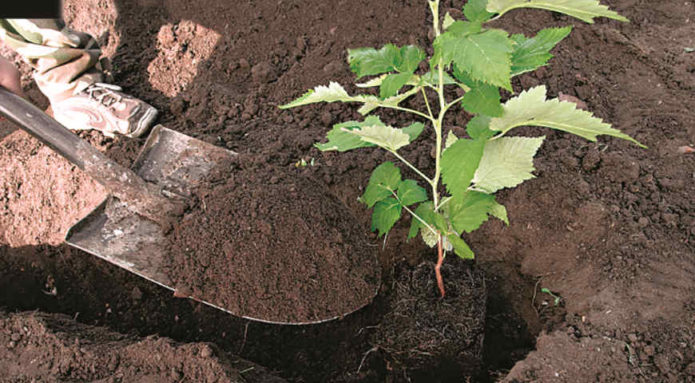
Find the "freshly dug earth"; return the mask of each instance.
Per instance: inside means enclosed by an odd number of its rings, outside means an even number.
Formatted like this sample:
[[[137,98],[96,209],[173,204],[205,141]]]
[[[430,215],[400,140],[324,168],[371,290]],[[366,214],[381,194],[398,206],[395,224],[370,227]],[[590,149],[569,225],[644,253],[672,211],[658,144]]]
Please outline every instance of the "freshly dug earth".
[[[368,304],[379,289],[380,269],[374,248],[369,246],[366,231],[345,207],[322,185],[291,170],[278,169],[265,163],[262,158],[242,155],[235,158],[232,163],[219,167],[195,192],[196,204],[174,228],[169,237],[168,263],[163,266],[169,274],[179,295],[190,296],[209,302],[241,316],[279,323],[313,323],[344,316]]]
[[[75,381],[126,382],[250,382],[277,383],[285,381],[272,375],[262,367],[237,357],[225,353],[213,345],[202,343],[179,344],[168,339],[154,336],[143,339],[119,334],[100,328],[77,323],[66,315],[24,312],[10,315],[0,310],[0,381],[31,381],[52,382]]]
[[[455,380],[461,376],[474,376],[480,369],[482,361],[487,294],[483,273],[460,259],[450,259],[442,266],[442,275],[446,282],[446,296],[442,299],[433,275],[435,263],[424,262],[415,267],[403,263],[395,271],[393,286],[394,291],[390,296],[389,308],[371,341],[377,349],[384,352],[396,376],[408,377],[414,381],[441,382]]]
[[[22,131],[15,131],[0,142],[0,205],[0,242],[14,246],[44,244],[59,244],[63,242],[67,230],[105,198],[105,190],[86,176],[76,167]]]
[[[485,367],[479,380],[584,382],[589,381],[654,382],[695,380],[695,261],[694,156],[677,152],[680,146],[695,145],[695,56],[683,48],[695,47],[695,2],[604,0],[606,4],[632,20],[629,24],[602,19],[591,25],[543,11],[513,11],[495,23],[513,33],[535,34],[541,28],[574,25],[573,33],[559,45],[549,66],[513,82],[515,92],[545,83],[551,96],[564,93],[582,99],[595,114],[649,146],[647,151],[616,139],[601,138],[597,144],[549,130],[529,129],[524,133],[549,136],[535,161],[537,178],[498,198],[508,209],[511,226],[489,221],[480,231],[466,237],[477,254],[477,266],[485,271],[488,294],[485,342]],[[312,147],[334,123],[361,118],[350,105],[317,106],[282,112],[275,107],[301,95],[306,89],[335,80],[347,85],[353,78],[345,61],[345,49],[386,44],[430,44],[426,1],[319,0],[191,1],[177,0],[65,0],[65,17],[71,26],[95,34],[104,47],[116,82],[128,91],[160,108],[164,125],[241,153],[251,153],[284,170],[301,159],[317,164],[300,171],[327,185],[366,229],[371,216],[357,200],[375,165],[394,158],[370,148],[345,154],[321,153]],[[271,368],[292,381],[397,381],[382,353],[371,352],[357,374],[363,355],[373,347],[369,340],[381,322],[390,295],[342,320],[317,326],[281,327],[243,321],[190,300],[172,298],[170,292],[68,247],[44,247],[0,248],[0,305],[13,309],[37,309],[66,313],[85,323],[106,325],[118,331],[165,335],[182,342],[213,342],[224,349]],[[437,255],[417,241],[403,242],[409,222],[404,220],[385,241],[369,240],[379,251],[386,286],[390,285],[389,269],[406,261],[413,266]],[[99,134],[83,134],[126,166],[136,157],[143,140],[103,139]],[[15,228],[38,238],[61,238],[47,216],[29,216]],[[402,155],[430,173],[434,170],[430,150],[434,138],[428,129],[421,137],[422,147],[407,148]],[[77,198],[49,198],[61,214],[76,214],[82,201]],[[40,174],[22,177],[23,195],[46,187]],[[444,126],[454,130],[464,127],[469,117],[464,113],[451,113]],[[4,203],[19,203],[18,183],[0,191]],[[379,113],[390,124],[401,127],[411,122],[393,113]],[[2,155],[33,159],[32,145]],[[446,0],[443,7],[459,13],[464,0]],[[556,307],[544,287],[562,297]],[[425,107],[420,98],[405,106]],[[44,294],[56,286],[57,295]]]

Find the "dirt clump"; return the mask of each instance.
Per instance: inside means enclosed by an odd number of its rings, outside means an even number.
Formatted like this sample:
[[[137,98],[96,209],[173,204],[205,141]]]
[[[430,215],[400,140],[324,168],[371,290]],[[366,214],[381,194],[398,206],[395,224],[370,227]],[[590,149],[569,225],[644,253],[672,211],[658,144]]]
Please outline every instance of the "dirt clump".
[[[416,381],[436,382],[476,375],[482,363],[487,293],[483,273],[470,264],[459,259],[450,259],[442,267],[442,275],[445,281],[447,294],[445,298],[441,298],[434,276],[434,262],[424,262],[416,267],[401,264],[397,267],[392,285],[394,290],[389,302],[390,310],[383,318],[372,340],[378,349],[383,351],[395,372],[395,376],[402,374]]]
[[[69,381],[140,382],[273,382],[277,383],[285,381],[272,375],[262,367],[219,350],[216,346],[205,343],[178,344],[168,339],[154,336],[145,339],[118,334],[105,329],[77,323],[65,315],[26,312],[11,314],[0,312],[0,368],[3,372],[4,378],[11,377],[11,381],[44,381],[48,382]]]
[[[360,226],[346,208],[319,183],[292,171],[266,164],[261,157],[241,155],[226,166],[222,166],[197,189],[195,205],[170,234],[169,255],[167,268],[176,288],[180,293],[210,302],[242,316],[273,322],[306,323],[342,316],[368,304],[379,288],[380,270],[372,247],[368,246],[366,230]]]

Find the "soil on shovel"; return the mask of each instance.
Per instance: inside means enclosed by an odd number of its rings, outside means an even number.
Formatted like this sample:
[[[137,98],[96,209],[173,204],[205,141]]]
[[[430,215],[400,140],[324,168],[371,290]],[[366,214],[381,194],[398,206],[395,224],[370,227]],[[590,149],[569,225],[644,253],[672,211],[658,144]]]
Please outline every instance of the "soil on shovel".
[[[195,192],[195,205],[174,228],[169,237],[168,262],[166,266],[179,296],[193,296],[246,317],[281,323],[311,323],[342,316],[369,303],[379,287],[380,268],[365,231],[343,205],[321,185],[294,172],[267,165],[252,156],[240,156],[226,166],[220,166]]]

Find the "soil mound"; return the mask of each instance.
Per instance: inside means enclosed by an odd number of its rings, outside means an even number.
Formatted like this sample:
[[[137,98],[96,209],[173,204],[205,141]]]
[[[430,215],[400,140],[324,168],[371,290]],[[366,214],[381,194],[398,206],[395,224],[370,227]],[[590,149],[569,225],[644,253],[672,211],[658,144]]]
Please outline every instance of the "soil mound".
[[[13,381],[38,381],[163,382],[279,382],[285,381],[273,376],[263,368],[245,360],[231,357],[213,346],[204,343],[178,344],[165,338],[151,337],[143,339],[111,332],[105,329],[76,323],[65,315],[57,314],[27,313],[9,314],[0,312],[0,368],[4,376],[1,381],[8,377]]]
[[[274,322],[301,323],[320,321],[341,316],[369,303],[378,289],[380,270],[372,247],[368,246],[366,233],[344,206],[321,185],[295,172],[280,169],[244,156],[218,170],[196,191],[196,204],[170,234],[170,262],[167,267],[179,295],[196,297],[247,317]]]

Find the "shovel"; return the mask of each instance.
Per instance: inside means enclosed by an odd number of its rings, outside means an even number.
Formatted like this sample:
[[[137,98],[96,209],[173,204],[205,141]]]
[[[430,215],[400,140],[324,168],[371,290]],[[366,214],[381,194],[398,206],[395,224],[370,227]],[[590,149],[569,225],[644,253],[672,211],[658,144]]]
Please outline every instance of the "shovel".
[[[117,164],[26,100],[0,87],[0,113],[51,148],[106,188],[110,195],[97,207],[68,231],[65,241],[70,245],[112,263],[175,292],[171,278],[163,268],[167,245],[166,233],[183,213],[186,199],[191,197],[194,189],[219,162],[238,154],[201,141],[158,125],[153,128],[131,170]],[[247,312],[235,312],[194,297],[187,297],[243,318],[261,322],[283,324],[314,324],[336,319],[359,309],[370,303],[378,291],[378,282],[371,280],[370,285],[374,287],[373,294],[357,304],[348,312],[334,313],[322,318],[301,318],[291,322],[280,322],[274,319],[254,317]],[[373,254],[350,254],[351,257],[373,257]],[[310,295],[301,299],[314,300]]]

